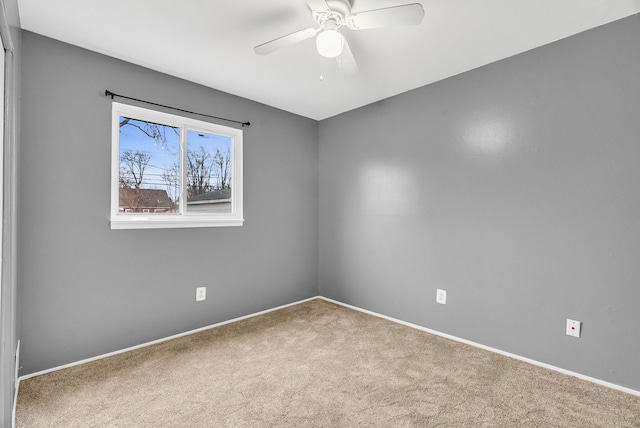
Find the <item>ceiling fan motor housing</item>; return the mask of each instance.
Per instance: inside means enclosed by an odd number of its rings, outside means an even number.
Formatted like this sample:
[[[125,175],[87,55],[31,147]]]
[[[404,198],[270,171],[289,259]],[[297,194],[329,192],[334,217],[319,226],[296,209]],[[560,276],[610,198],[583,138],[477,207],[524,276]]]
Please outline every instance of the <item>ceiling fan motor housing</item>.
[[[351,14],[352,0],[326,0],[326,3],[330,10],[326,11],[314,11],[313,13],[314,17],[320,26],[324,27],[328,21],[334,21],[337,25],[339,27],[347,24],[347,19]]]
[[[341,14],[345,18],[349,16],[351,12],[352,0],[325,0],[330,9]]]

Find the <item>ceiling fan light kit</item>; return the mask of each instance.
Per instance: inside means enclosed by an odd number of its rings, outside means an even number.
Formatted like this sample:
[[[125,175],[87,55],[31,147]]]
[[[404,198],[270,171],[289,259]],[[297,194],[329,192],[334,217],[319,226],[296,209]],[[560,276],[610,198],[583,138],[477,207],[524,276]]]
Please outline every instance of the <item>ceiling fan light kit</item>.
[[[318,53],[322,56],[328,58],[334,58],[342,54],[344,47],[345,40],[343,35],[338,32],[337,26],[334,22],[333,26],[327,25],[324,31],[320,32],[316,37],[316,45]]]
[[[325,57],[337,59],[338,66],[345,74],[355,74],[358,69],[353,55],[346,39],[337,29],[344,27],[354,30],[399,26],[416,25],[421,24],[424,14],[424,10],[421,4],[415,3],[360,12],[355,14],[351,13],[352,0],[306,0],[313,18],[318,24],[317,28],[309,28],[295,32],[256,46],[254,50],[257,54],[264,55],[316,36],[316,47],[319,54]]]

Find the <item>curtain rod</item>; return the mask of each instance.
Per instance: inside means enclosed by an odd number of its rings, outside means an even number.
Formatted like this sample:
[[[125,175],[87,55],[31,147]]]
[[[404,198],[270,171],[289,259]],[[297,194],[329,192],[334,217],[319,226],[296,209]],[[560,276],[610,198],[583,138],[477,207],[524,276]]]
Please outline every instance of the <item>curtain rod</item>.
[[[166,108],[187,113],[198,115],[215,119],[222,120],[234,123],[241,124],[243,128],[245,126],[250,126],[250,122],[245,122],[213,116],[211,115],[195,112],[183,109],[160,104],[152,102],[134,98],[122,95],[116,94],[108,90],[105,90],[105,96],[109,97],[110,96],[112,100],[116,97],[127,99],[152,105]]]

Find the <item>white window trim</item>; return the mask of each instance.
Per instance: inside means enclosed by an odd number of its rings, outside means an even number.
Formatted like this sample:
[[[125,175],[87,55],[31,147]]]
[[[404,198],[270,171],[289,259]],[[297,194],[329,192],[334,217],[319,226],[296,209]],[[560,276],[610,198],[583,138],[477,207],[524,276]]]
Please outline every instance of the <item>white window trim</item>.
[[[144,229],[242,226],[244,221],[243,214],[243,173],[242,169],[243,135],[242,130],[134,106],[112,102],[112,149],[111,172],[111,206],[110,221],[111,229]],[[186,201],[183,196],[186,191],[185,185],[181,184],[180,213],[151,215],[131,214],[119,212],[120,141],[120,133],[119,120],[120,116],[124,116],[181,128],[180,149],[181,183],[186,183],[186,128],[229,137],[233,140],[232,155],[232,203],[231,213],[187,213],[185,207]]]

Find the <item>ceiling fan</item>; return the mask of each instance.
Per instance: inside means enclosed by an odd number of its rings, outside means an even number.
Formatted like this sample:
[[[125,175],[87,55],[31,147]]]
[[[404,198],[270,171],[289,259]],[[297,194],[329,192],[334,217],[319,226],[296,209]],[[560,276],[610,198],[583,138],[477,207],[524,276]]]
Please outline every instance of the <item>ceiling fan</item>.
[[[356,74],[358,69],[355,59],[344,36],[339,32],[339,28],[346,27],[352,30],[414,25],[420,24],[424,16],[424,9],[420,3],[414,3],[360,12],[352,15],[351,10],[353,0],[307,0],[307,4],[311,10],[313,19],[319,24],[317,28],[312,27],[297,31],[256,46],[254,50],[257,54],[266,55],[283,48],[316,36],[316,46],[319,54],[325,57],[336,58],[339,68],[346,74]]]

